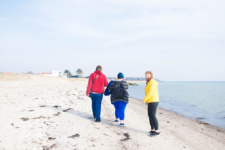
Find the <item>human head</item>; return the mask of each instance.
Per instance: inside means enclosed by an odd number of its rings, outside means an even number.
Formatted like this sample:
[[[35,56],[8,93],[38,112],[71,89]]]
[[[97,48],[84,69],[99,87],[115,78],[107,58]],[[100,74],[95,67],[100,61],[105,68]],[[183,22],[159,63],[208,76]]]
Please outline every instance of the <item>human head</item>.
[[[100,71],[101,73],[102,69],[102,68],[99,64],[96,68],[96,71]]]
[[[124,77],[123,73],[119,72],[117,76],[118,78],[119,79],[125,78]]]
[[[153,79],[153,73],[150,71],[146,71],[145,73],[145,77],[147,81]]]

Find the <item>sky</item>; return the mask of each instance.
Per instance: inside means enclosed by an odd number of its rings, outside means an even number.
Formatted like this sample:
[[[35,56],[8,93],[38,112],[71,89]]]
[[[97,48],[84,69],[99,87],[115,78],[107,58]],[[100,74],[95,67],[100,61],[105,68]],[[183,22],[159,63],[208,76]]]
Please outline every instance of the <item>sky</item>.
[[[144,77],[144,73],[149,70],[153,72],[155,78],[165,81],[225,81],[225,8],[225,0],[190,0],[186,1],[180,0],[79,0],[8,0],[6,1],[0,0],[0,72],[25,73],[29,71],[36,73],[48,72],[51,70],[58,70],[64,72],[67,68],[72,74],[76,74],[76,69],[81,68],[84,76],[88,76],[95,71],[97,65],[103,66],[103,73],[108,77],[116,77],[119,72],[123,73],[125,77]]]

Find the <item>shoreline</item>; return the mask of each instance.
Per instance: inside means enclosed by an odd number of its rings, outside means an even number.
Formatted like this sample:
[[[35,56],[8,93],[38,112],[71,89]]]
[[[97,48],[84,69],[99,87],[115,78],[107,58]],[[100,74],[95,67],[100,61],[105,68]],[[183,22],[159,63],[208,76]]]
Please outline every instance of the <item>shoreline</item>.
[[[2,113],[0,115],[1,121],[0,134],[0,149],[4,150],[23,149],[75,149],[79,150],[88,149],[120,149],[124,150],[149,149],[168,149],[168,147],[175,150],[186,149],[196,150],[197,149],[223,149],[225,146],[225,131],[219,130],[212,126],[201,124],[170,111],[159,108],[157,112],[157,116],[159,123],[160,136],[150,137],[148,132],[150,129],[146,105],[135,99],[130,98],[125,114],[125,127],[121,127],[116,123],[114,115],[115,111],[113,105],[111,104],[109,96],[104,96],[102,102],[102,109],[101,113],[102,121],[99,123],[94,122],[92,115],[90,98],[85,95],[87,84],[87,80],[79,79],[69,79],[57,77],[48,77],[27,75],[29,76],[0,77],[0,109]]]
[[[224,131],[225,133],[225,129],[222,128],[218,126],[210,124],[210,123],[202,121],[201,119],[197,119],[201,117],[195,117],[197,118],[187,116],[174,111],[163,108],[159,106],[158,109],[165,110],[163,111],[168,111],[168,113],[172,113],[176,115],[178,115],[185,118],[185,119],[189,119],[197,123],[206,125],[207,126],[208,126],[220,131]],[[140,101],[141,103],[141,100],[131,97],[129,98],[133,99],[137,101]]]

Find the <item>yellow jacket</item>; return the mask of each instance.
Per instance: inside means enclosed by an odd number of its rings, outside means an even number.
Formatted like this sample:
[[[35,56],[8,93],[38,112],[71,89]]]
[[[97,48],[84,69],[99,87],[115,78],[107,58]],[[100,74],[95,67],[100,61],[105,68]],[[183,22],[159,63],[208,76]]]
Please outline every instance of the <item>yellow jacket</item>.
[[[149,103],[154,102],[159,102],[158,87],[158,82],[153,79],[151,79],[147,84],[145,88],[145,96],[143,100],[143,102]]]

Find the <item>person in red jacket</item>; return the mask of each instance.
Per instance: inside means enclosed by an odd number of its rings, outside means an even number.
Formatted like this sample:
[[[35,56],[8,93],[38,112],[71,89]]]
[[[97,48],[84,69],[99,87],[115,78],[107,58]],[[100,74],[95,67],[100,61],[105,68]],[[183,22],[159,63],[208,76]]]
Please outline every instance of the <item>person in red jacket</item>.
[[[95,122],[100,122],[101,120],[100,116],[101,112],[101,102],[103,97],[104,89],[108,84],[107,78],[106,77],[102,72],[102,68],[99,64],[96,68],[96,71],[90,75],[87,88],[86,95],[90,97],[91,97],[92,101],[92,107],[93,117],[96,119]]]

